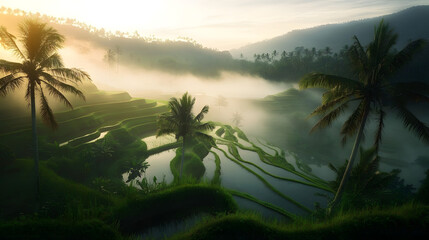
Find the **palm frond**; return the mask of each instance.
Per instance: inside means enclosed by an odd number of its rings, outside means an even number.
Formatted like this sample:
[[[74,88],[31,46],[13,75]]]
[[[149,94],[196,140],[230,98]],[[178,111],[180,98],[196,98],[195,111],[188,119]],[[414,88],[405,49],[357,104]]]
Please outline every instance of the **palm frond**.
[[[394,106],[397,111],[398,115],[402,120],[405,127],[416,134],[418,138],[429,144],[429,129],[427,125],[419,120],[415,115],[408,110],[405,106],[399,104]]]
[[[353,93],[349,94],[346,94],[330,101],[323,104],[316,108],[310,115],[311,116],[319,115],[320,114],[324,114],[328,111],[335,107],[337,105],[342,103],[347,102],[351,99],[349,98],[355,94]]]
[[[175,134],[176,130],[177,132],[178,124],[175,119],[170,113],[166,113],[160,115],[157,122],[158,126],[158,129],[156,135],[157,137],[168,134]]]
[[[0,78],[0,95],[5,96],[10,92],[15,90],[15,89],[20,87],[24,79],[24,77],[20,76],[16,77],[14,74],[10,74]]]
[[[368,54],[370,55],[371,63],[374,67],[380,63],[383,63],[386,57],[390,56],[390,52],[393,47],[396,43],[398,37],[389,26],[383,19],[379,24],[374,30],[374,40],[369,43],[367,50]]]
[[[156,134],[157,138],[158,137],[165,135],[175,134],[176,130],[175,132],[175,129],[171,128],[158,128]]]
[[[330,169],[336,173],[338,173],[338,169],[331,163],[329,163],[328,166]]]
[[[62,102],[68,107],[72,109],[73,109],[73,107],[72,105],[64,95],[53,86],[47,82],[42,80],[42,81],[48,90],[50,95],[58,99]]]
[[[16,73],[22,70],[23,65],[20,63],[12,62],[4,60],[0,60],[0,71],[7,73]]]
[[[25,95],[24,99],[25,99],[28,105],[29,107],[31,103],[31,93],[32,85],[30,81],[28,81],[27,84]],[[37,88],[34,89],[37,90]]]
[[[344,135],[342,141],[343,144],[345,144],[347,140],[347,137],[353,136],[356,132],[358,129],[364,114],[365,110],[365,108],[369,107],[369,105],[366,100],[362,100],[359,104],[358,106],[350,116],[345,122],[342,127],[341,132],[342,135]]]
[[[414,54],[421,50],[425,45],[426,45],[427,41],[422,39],[418,39],[410,43],[404,48],[394,56],[391,66],[391,70],[394,71],[400,68],[406,64],[406,63],[410,62]]]
[[[42,62],[47,59],[59,49],[63,47],[64,39],[65,38],[54,29],[50,27],[46,28],[45,29],[44,38],[42,39],[42,43],[36,56],[35,61],[39,63]]]
[[[393,83],[390,88],[394,99],[397,101],[404,103],[409,102],[429,102],[429,84],[428,84],[424,82],[400,82],[398,83]]]
[[[325,104],[334,100],[347,94],[346,92],[337,88],[333,88],[326,91],[322,94],[322,104]]]
[[[85,96],[84,95],[80,90],[73,86],[57,80],[57,79],[49,74],[44,72],[40,73],[40,74],[43,79],[53,87],[57,87],[64,91],[70,92],[71,93],[79,97],[84,100],[85,100]]]
[[[381,107],[379,110],[378,108],[378,126],[375,137],[375,141],[374,145],[375,147],[375,151],[378,152],[380,144],[381,144],[382,138],[382,134],[384,126],[384,119],[386,114]]]
[[[216,146],[216,144],[213,137],[207,134],[200,132],[195,132],[194,136],[198,139],[202,139],[201,140],[209,142],[212,146]]]
[[[353,40],[354,42],[352,46],[350,48],[348,54],[349,58],[351,62],[351,66],[354,68],[355,72],[359,73],[361,75],[362,72],[367,72],[368,70],[368,57],[364,48],[361,44],[357,36],[353,36]]]
[[[63,62],[61,56],[57,53],[55,53],[50,56],[46,58],[40,63],[40,67],[43,69],[55,69],[59,68],[60,69],[64,67]]]
[[[20,33],[21,33],[20,40],[23,44],[28,59],[36,63],[40,63],[41,62],[52,54],[52,53],[61,48],[64,41],[64,37],[51,27],[48,27],[46,23],[42,23],[35,20],[28,19],[23,22],[19,27]]]
[[[205,114],[207,114],[209,110],[209,106],[205,105],[200,112],[195,118],[195,120],[199,122],[203,120]]]
[[[15,41],[16,37],[8,32],[5,27],[1,26],[0,29],[0,43],[5,49],[10,50],[18,57],[23,60],[27,59],[26,58],[24,54],[22,52],[17,45]]]
[[[363,88],[363,86],[360,82],[350,79],[338,76],[318,73],[312,73],[305,76],[299,81],[299,85],[300,89],[313,88],[320,88],[331,89],[336,88],[347,91],[352,91]]]
[[[39,84],[40,96],[40,109],[42,120],[49,126],[53,129],[56,129],[58,126],[57,122],[56,122],[52,111],[45,96],[43,92],[43,90]]]
[[[196,131],[202,132],[203,131],[212,131],[215,127],[213,123],[211,122],[207,122],[202,124],[198,122],[196,122],[193,127]]]
[[[57,77],[57,76],[62,77],[68,81],[71,81],[76,83],[78,82],[82,82],[82,80],[91,80],[91,78],[89,74],[82,70],[75,68],[54,68],[52,69],[46,70],[51,73],[52,76]]]
[[[166,113],[160,115],[158,119],[158,127],[157,136],[165,134],[175,134],[177,140],[187,137],[194,136],[194,137],[201,136],[205,138],[210,137],[209,135],[205,136],[205,131],[213,130],[214,126],[211,122],[205,123],[200,123],[206,113],[208,112],[208,106],[204,106],[200,113],[196,117],[192,114],[192,110],[195,103],[195,98],[192,98],[187,92],[180,98],[171,98],[168,104],[170,111]]]
[[[326,127],[331,125],[331,124],[347,107],[347,102],[341,105],[327,114],[321,119],[316,123],[310,131],[311,132],[313,132],[318,129]]]

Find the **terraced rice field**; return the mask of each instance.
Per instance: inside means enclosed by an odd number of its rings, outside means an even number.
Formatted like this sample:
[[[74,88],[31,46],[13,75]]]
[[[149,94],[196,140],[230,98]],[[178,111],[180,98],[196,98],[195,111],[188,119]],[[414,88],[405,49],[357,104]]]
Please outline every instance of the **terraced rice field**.
[[[62,145],[68,144],[75,146],[96,140],[97,138],[109,131],[120,128],[125,128],[133,135],[140,138],[154,134],[156,130],[156,121],[159,114],[167,111],[167,105],[154,101],[150,101],[143,99],[132,99],[126,101],[87,105],[76,108],[70,111],[55,113],[55,117],[59,125],[58,129],[54,130],[48,128],[39,120],[37,126],[39,138],[49,143],[56,143]],[[31,119],[28,117],[5,119],[0,126],[0,144],[4,144],[20,155],[25,156],[31,151]]]
[[[203,180],[224,186],[235,198],[241,207],[266,212],[271,216],[279,215],[288,218],[293,218],[297,215],[307,214],[313,210],[314,193],[329,193],[333,191],[326,181],[313,174],[310,168],[293,155],[258,139],[250,139],[240,129],[218,123],[216,129],[211,134],[216,140],[217,146],[208,150],[205,155],[199,157],[205,167]],[[144,158],[150,165],[145,175],[149,181],[155,176],[161,180],[165,174],[167,183],[171,183],[174,178],[171,167],[170,161],[179,154],[172,150],[180,146],[172,137],[158,139],[154,136],[157,128],[156,123],[158,115],[169,110],[164,103],[142,99],[132,99],[124,101],[85,105],[70,111],[61,112],[54,114],[60,127],[54,131],[46,127],[39,121],[38,126],[39,138],[46,144],[55,144],[61,147],[66,145],[74,147],[95,142],[103,138],[108,132],[122,128],[137,139],[141,139],[147,144],[147,152]],[[29,118],[23,117],[4,121],[0,128],[0,143],[8,146],[18,155],[31,156],[31,122]],[[128,173],[124,173],[125,180]]]

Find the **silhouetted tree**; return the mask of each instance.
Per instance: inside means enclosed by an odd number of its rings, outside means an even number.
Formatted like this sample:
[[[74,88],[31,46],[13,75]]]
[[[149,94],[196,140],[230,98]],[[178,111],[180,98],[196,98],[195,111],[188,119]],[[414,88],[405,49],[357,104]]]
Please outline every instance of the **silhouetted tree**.
[[[204,115],[208,113],[209,109],[207,105],[203,107],[201,111],[195,116],[192,112],[195,103],[195,99],[186,93],[180,99],[174,98],[170,98],[169,105],[170,111],[160,116],[158,120],[158,127],[157,136],[168,134],[174,134],[177,141],[182,140],[182,150],[179,179],[181,179],[184,159],[186,150],[185,150],[188,139],[192,137],[203,139],[210,142],[214,145],[214,141],[212,137],[204,132],[214,130],[214,125],[210,122],[202,123]]]
[[[390,108],[396,111],[406,127],[426,142],[429,142],[429,128],[407,109],[406,104],[412,101],[416,102],[421,101],[429,102],[429,85],[422,82],[391,82],[391,77],[397,70],[411,59],[413,54],[424,46],[424,40],[417,40],[407,45],[403,50],[394,54],[392,49],[396,42],[397,36],[382,20],[374,32],[374,39],[365,49],[355,35],[354,43],[349,52],[353,70],[358,78],[357,80],[337,76],[318,73],[310,74],[301,79],[299,83],[301,89],[314,87],[327,89],[322,98],[322,104],[310,115],[319,115],[323,116],[313,128],[312,130],[328,126],[341,115],[351,102],[358,102],[357,106],[342,126],[343,143],[349,137],[357,134],[351,155],[338,190],[330,207],[334,208],[340,199],[346,183],[349,177],[363,134],[368,115],[372,112],[378,116],[378,127],[374,144],[377,150],[382,138],[385,114],[385,108]]]
[[[0,60],[0,69],[5,75],[0,80],[0,94],[4,96],[25,84],[26,84],[26,90],[25,99],[31,106],[32,129],[36,178],[36,186],[37,200],[39,197],[39,181],[38,164],[39,160],[37,132],[36,129],[36,95],[38,95],[40,100],[40,111],[42,119],[47,125],[55,129],[58,126],[45,94],[45,89],[52,96],[64,103],[68,107],[72,108],[72,105],[66,97],[62,94],[60,90],[71,93],[85,99],[83,93],[74,86],[65,82],[78,83],[85,79],[90,79],[90,76],[84,71],[74,68],[65,68],[61,58],[57,51],[63,46],[64,41],[64,37],[58,33],[55,29],[48,27],[45,23],[41,23],[36,20],[26,20],[19,27],[20,33],[19,40],[23,47],[19,48],[15,36],[9,33],[5,27],[0,27],[0,33],[1,45],[6,49],[12,51],[22,62],[12,62],[4,60]]]

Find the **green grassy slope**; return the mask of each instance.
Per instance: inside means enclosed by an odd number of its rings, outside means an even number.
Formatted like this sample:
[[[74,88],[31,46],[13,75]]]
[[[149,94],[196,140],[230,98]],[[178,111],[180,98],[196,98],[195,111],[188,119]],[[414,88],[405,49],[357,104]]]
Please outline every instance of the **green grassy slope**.
[[[167,111],[167,106],[153,101],[148,101],[144,99],[133,99],[129,100],[123,99],[120,101],[114,101],[96,104],[90,104],[78,107],[73,110],[55,113],[56,119],[59,125],[58,129],[54,130],[48,128],[39,120],[37,125],[40,144],[42,148],[47,144],[68,142],[74,146],[93,140],[99,137],[102,132],[109,131],[120,128],[125,128],[131,132],[137,137],[144,136],[154,133],[156,129],[156,123],[157,115],[163,112]],[[2,120],[0,127],[0,144],[9,147],[19,157],[24,157],[31,156],[32,137],[31,132],[31,121],[29,117],[18,117]]]
[[[266,221],[260,217],[253,214],[240,214],[223,216],[201,223],[189,232],[177,235],[170,239],[185,239],[189,240],[194,239],[292,239],[296,240],[305,239],[380,239],[403,239],[407,238],[420,239],[427,239],[429,236],[429,207],[418,205],[407,205],[402,207],[398,207],[391,209],[366,211],[339,216],[323,222],[299,221],[292,224],[279,223]]]

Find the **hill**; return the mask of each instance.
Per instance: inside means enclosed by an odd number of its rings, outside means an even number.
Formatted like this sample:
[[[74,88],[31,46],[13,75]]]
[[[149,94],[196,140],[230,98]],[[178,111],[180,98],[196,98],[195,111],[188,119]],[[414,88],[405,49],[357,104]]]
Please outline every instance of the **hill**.
[[[219,77],[222,71],[230,71],[241,72],[242,61],[234,60],[229,52],[204,47],[191,39],[167,40],[157,39],[153,37],[147,38],[127,33],[119,32],[113,33],[107,32],[103,29],[97,29],[73,19],[60,19],[44,15],[42,16],[17,10],[21,14],[4,13],[0,13],[0,24],[6,27],[11,34],[16,34],[18,25],[27,17],[34,18],[38,18],[43,22],[47,22],[65,36],[67,40],[66,45],[73,45],[77,46],[79,51],[86,54],[96,51],[105,53],[96,57],[101,60],[104,56],[105,66],[116,67],[120,64],[139,68],[159,70],[173,74],[192,74],[199,77],[211,78],[215,78]]]
[[[253,59],[253,54],[264,53],[270,53],[276,50],[281,52],[282,50],[291,51],[300,46],[307,48],[313,48],[322,49],[328,46],[335,52],[338,52],[343,46],[352,42],[352,36],[356,35],[361,40],[362,44],[366,44],[372,39],[374,26],[378,24],[382,19],[390,25],[399,36],[397,46],[398,50],[406,45],[410,40],[414,40],[420,38],[429,38],[429,29],[425,25],[429,20],[429,5],[409,8],[393,14],[344,23],[324,25],[302,30],[295,30],[280,36],[260,42],[252,44],[236,49],[230,51],[233,57],[238,58],[241,54],[248,59]]]

